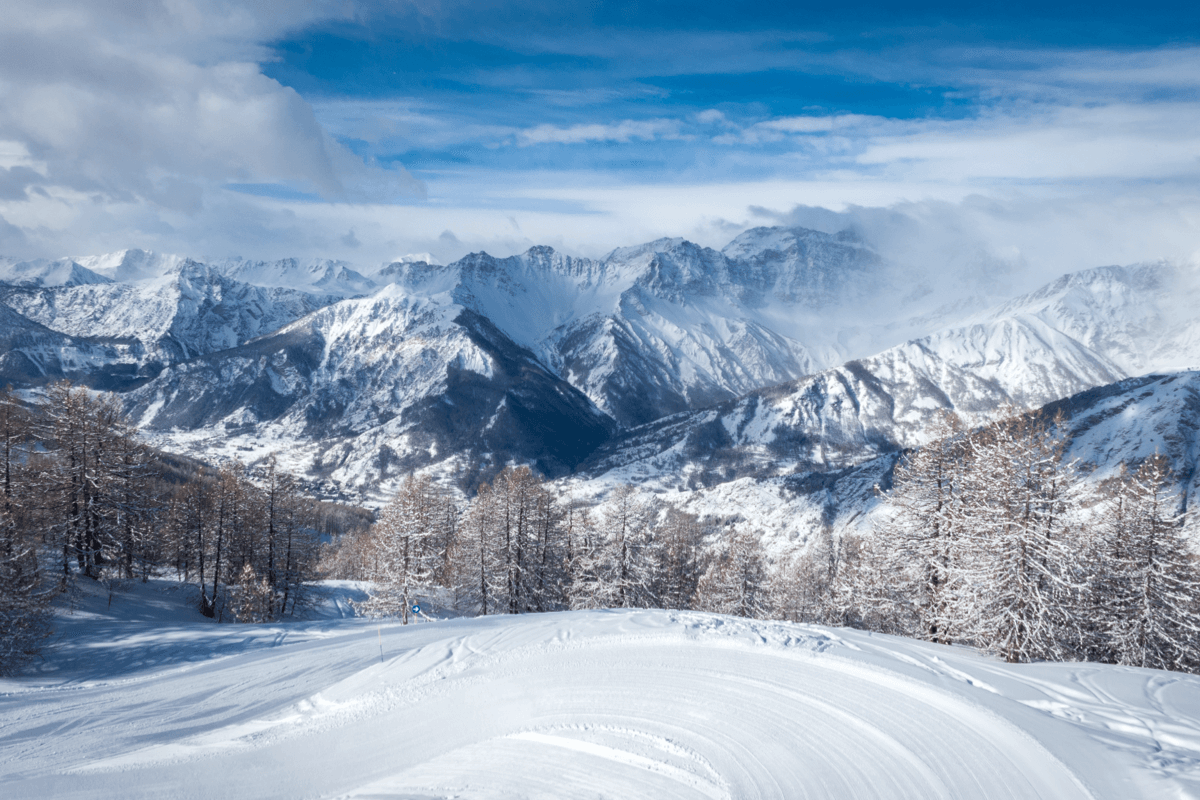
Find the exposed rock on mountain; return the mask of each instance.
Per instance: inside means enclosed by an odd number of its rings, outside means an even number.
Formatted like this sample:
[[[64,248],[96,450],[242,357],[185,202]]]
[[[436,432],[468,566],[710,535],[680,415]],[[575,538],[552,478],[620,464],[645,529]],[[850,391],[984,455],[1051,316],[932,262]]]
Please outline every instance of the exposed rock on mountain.
[[[73,337],[49,329],[20,315],[6,306],[0,305],[0,385],[19,387],[39,386],[51,381],[67,378],[77,381],[83,379],[100,389],[120,391],[145,380],[149,375],[141,365],[143,352],[139,341],[115,338],[90,338]]]

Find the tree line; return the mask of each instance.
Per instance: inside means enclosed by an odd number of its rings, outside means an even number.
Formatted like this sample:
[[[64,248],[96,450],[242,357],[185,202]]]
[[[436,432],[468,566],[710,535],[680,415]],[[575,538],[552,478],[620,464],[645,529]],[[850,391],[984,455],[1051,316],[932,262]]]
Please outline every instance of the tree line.
[[[363,615],[409,620],[419,607],[472,615],[511,614],[578,609],[615,608],[689,609],[764,618],[779,614],[783,574],[772,568],[757,531],[733,529],[684,511],[628,485],[616,486],[602,503],[587,503],[562,494],[560,485],[545,481],[525,466],[511,466],[481,485],[473,498],[460,505],[450,493],[425,476],[409,475],[368,531],[336,540],[323,563],[331,576],[372,581],[369,599],[357,604]]]
[[[409,476],[368,533],[339,541],[327,563],[338,576],[368,579],[376,586],[359,611],[408,621],[415,607],[433,606],[468,614],[519,613],[600,607],[694,609],[751,617],[851,626],[945,643],[968,643],[1012,662],[1075,659],[1191,671],[1200,667],[1200,571],[1184,537],[1180,502],[1165,457],[1156,455],[1106,481],[1088,480],[1077,464],[1065,460],[1062,427],[1039,416],[1013,413],[989,425],[970,430],[948,413],[935,422],[931,444],[902,456],[880,501],[879,521],[870,533],[838,537],[827,527],[796,551],[767,555],[757,530],[720,526],[621,485],[598,506],[577,502],[524,467],[508,467],[462,506],[427,477]]]
[[[123,414],[118,399],[63,382],[49,386],[39,402],[27,404],[9,392],[0,392],[0,456],[3,460],[3,504],[0,508],[0,672],[11,671],[36,652],[48,631],[50,599],[83,578],[100,581],[110,586],[164,572],[197,587],[200,612],[217,620],[261,621],[293,614],[309,601],[308,585],[315,579],[319,550],[318,523],[329,524],[329,509],[303,496],[295,478],[277,467],[273,459],[253,472],[237,462],[215,469],[157,452],[146,446]]]
[[[358,609],[366,615],[410,619],[415,605],[480,615],[600,608],[637,608],[700,609],[753,616],[765,609],[767,563],[756,534],[738,534],[718,542],[721,528],[625,485],[615,488],[603,504],[590,504],[559,494],[557,485],[543,480],[524,465],[505,467],[491,482],[482,483],[474,497],[462,505],[426,476],[409,475],[368,532],[339,539],[324,562],[332,576],[370,580],[375,588]]]
[[[1200,571],[1183,535],[1185,515],[1165,458],[1154,455],[1105,481],[1091,480],[1063,456],[1062,426],[1033,415],[1013,414],[982,428],[968,429],[949,413],[936,420],[929,445],[903,455],[880,498],[879,523],[868,534],[836,536],[828,526],[794,551],[767,554],[759,531],[700,518],[629,486],[616,486],[602,503],[583,502],[522,466],[509,466],[466,498],[422,476],[410,475],[372,521],[370,513],[305,498],[298,481],[270,459],[252,470],[233,462],[216,469],[154,451],[143,444],[114,398],[65,383],[52,385],[35,405],[0,392],[3,503],[0,507],[0,671],[9,671],[34,652],[46,632],[50,597],[84,578],[113,584],[167,573],[196,588],[200,611],[213,619],[259,622],[295,614],[314,600],[310,585],[318,577],[368,579],[373,587],[360,612],[408,621],[421,608],[487,615],[597,608],[695,609],[748,617],[850,626],[981,648],[1009,660],[1078,659],[1194,671],[1200,666]]]
[[[1066,443],[1061,422],[1016,412],[985,426],[970,430],[948,413],[935,422],[932,442],[899,460],[891,489],[881,493],[883,518],[871,535],[834,542],[828,535],[797,562],[790,591],[791,618],[848,625],[946,643],[969,644],[1013,662],[1040,660],[1083,660],[1194,672],[1200,670],[1200,566],[1184,534],[1186,514],[1166,457],[1156,453],[1102,481],[1085,479],[1079,464],[1064,458]]]

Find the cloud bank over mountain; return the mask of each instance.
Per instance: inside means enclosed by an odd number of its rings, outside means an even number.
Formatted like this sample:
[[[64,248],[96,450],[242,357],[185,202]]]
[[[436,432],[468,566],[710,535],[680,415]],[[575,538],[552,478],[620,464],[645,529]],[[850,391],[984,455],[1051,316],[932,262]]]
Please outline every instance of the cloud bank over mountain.
[[[712,247],[753,226],[793,222],[823,230],[860,226],[880,248],[945,271],[1028,269],[1044,277],[1101,263],[1188,257],[1200,247],[1200,165],[1194,145],[1200,55],[1192,11],[1158,8],[1012,6],[988,12],[923,3],[898,12],[878,3],[800,14],[787,10],[742,12],[714,3],[636,7],[616,2],[570,9],[550,4],[291,2],[249,7],[219,0],[142,0],[119,5],[12,0],[0,38],[0,254],[49,257],[141,247],[161,251],[264,258],[283,252],[376,265],[407,252],[427,252],[446,263],[478,249],[506,257],[542,243],[576,255],[600,257],[612,246],[680,235]]]

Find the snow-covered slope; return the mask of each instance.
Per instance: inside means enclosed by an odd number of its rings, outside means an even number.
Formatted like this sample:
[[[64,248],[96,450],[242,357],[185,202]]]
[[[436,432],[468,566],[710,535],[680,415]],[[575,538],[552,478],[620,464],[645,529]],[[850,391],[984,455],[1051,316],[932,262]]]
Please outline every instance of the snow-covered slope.
[[[162,593],[152,583],[107,603],[104,595],[84,595],[73,614],[60,617],[61,644],[31,677],[0,682],[0,779],[6,798],[194,797],[430,797],[881,798],[1027,798],[1131,800],[1192,796],[1200,787],[1200,679],[1190,675],[1088,664],[1005,665],[970,651],[848,630],[666,611],[580,612],[453,620],[404,626],[351,619],[249,626],[217,625],[180,612],[181,593]]]
[[[1065,275],[1040,290],[1012,300],[991,313],[990,319],[1016,319],[1031,325],[1035,322],[1057,331],[1110,362],[1127,376],[1200,367],[1200,266],[1157,262],[1126,267],[1102,267]]]
[[[0,283],[36,287],[71,286],[108,283],[109,279],[103,275],[89,269],[70,259],[21,261],[9,258],[0,258]]]
[[[632,430],[605,445],[583,468],[593,476],[615,470],[623,480],[679,482],[709,484],[746,475],[763,476],[843,469],[881,454],[923,443],[925,427],[937,409],[953,410],[970,423],[979,424],[1007,404],[1027,409],[1122,377],[1117,368],[1051,328],[1002,319],[989,326],[973,326],[912,342],[799,380],[752,392],[743,398],[708,409],[669,417]]]
[[[377,283],[356,271],[346,262],[323,259],[302,260],[289,258],[273,261],[233,259],[211,262],[212,266],[228,277],[241,282],[257,286],[296,289],[319,295],[331,295],[341,297],[366,295],[377,287]]]
[[[145,361],[166,364],[236,346],[251,338],[267,334],[337,299],[292,289],[258,287],[232,280],[213,268],[188,259],[159,277],[131,282],[113,282],[7,291],[2,302],[26,317],[56,331],[75,337],[99,337],[135,340],[142,345]]]
[[[1200,487],[1200,370],[1160,375],[1152,375],[1129,379],[1082,393],[1047,405],[1043,411],[1050,419],[1061,412],[1066,418],[1070,442],[1067,457],[1080,460],[1097,480],[1114,475],[1121,463],[1132,466],[1157,453],[1167,457],[1184,498],[1184,508],[1193,507]]]
[[[99,388],[118,391],[145,379],[146,375],[141,368],[143,352],[138,341],[113,338],[101,339],[87,339],[65,335],[49,329],[22,316],[0,303],[0,385],[19,387],[39,386],[47,382],[64,378],[87,380]]]

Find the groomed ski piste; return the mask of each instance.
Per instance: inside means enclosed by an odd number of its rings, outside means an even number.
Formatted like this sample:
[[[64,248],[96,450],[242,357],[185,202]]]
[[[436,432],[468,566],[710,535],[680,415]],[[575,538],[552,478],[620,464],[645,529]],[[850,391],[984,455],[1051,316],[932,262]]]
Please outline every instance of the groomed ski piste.
[[[1008,665],[965,648],[940,646],[851,630],[657,610],[577,612],[397,623],[340,617],[358,586],[332,583],[323,611],[312,620],[263,625],[213,624],[191,609],[189,594],[163,582],[133,585],[112,600],[95,584],[58,612],[55,645],[24,677],[0,681],[0,796],[7,798],[642,798],[1114,798],[1200,798],[1200,677],[1158,671],[1078,663]]]

